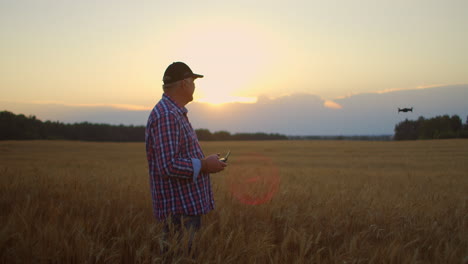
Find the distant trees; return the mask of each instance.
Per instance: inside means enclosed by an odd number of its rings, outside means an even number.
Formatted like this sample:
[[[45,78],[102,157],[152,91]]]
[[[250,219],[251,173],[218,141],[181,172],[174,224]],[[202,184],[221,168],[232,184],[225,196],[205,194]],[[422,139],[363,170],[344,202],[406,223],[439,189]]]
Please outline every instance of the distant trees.
[[[0,112],[0,140],[21,140],[44,139],[78,140],[89,141],[109,141],[118,142],[145,141],[145,126],[130,126],[102,124],[94,124],[86,122],[70,124],[48,121],[43,122],[34,116],[27,117],[21,114],[17,115],[8,111]],[[196,129],[196,133],[199,140],[206,141],[239,140],[287,140],[286,136],[278,134],[254,133],[247,133],[231,134],[226,131],[220,131],[212,133],[207,129]]]
[[[337,140],[358,141],[390,141],[393,139],[393,135],[330,135],[321,135],[317,136],[288,136],[288,139],[293,140]]]
[[[288,138],[287,136],[279,134],[253,133],[241,133],[231,134],[226,131],[220,131],[212,133],[207,129],[197,129],[196,132],[197,136],[200,141],[225,141],[229,140],[233,141],[250,140],[287,140]]]
[[[145,131],[145,126],[132,126],[100,124],[94,124],[86,122],[70,124],[65,124],[58,122],[53,122],[49,121],[43,122],[34,116],[27,117],[21,114],[17,115],[7,111],[0,112],[0,140],[54,139],[73,140],[96,141],[115,141],[119,142],[140,141],[144,141]]]
[[[468,116],[467,119],[467,123],[463,126],[461,118],[457,115],[450,116],[446,115],[442,116],[438,116],[433,118],[427,119],[421,116],[415,121],[406,120],[401,122],[395,126],[395,133],[394,140],[399,140],[431,139],[465,138],[468,138]]]
[[[34,116],[16,115],[8,111],[4,111],[0,113],[0,140],[21,140],[44,139],[80,140],[89,141],[140,142],[145,140],[145,126],[132,126],[101,124],[94,124],[86,122],[70,124],[48,121],[43,122]],[[394,140],[435,139],[462,138],[468,138],[468,116],[464,125],[461,119],[458,115],[449,116],[445,115],[427,119],[421,116],[414,121],[406,119],[395,126]],[[288,137],[284,135],[274,133],[270,134],[264,133],[240,133],[232,134],[226,131],[218,131],[213,133],[206,129],[197,129],[195,131],[199,140],[204,141],[217,141],[274,140],[303,139],[313,139],[317,140],[330,139],[338,140],[342,139],[351,140],[386,140],[387,136],[377,137],[362,136],[344,137],[340,136],[330,137],[311,136],[303,137]]]

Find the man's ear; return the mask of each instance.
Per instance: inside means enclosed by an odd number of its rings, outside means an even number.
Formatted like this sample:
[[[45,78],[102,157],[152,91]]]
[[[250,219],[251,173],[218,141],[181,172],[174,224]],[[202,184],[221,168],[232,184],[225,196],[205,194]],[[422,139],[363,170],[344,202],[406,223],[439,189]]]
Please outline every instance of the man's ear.
[[[187,89],[191,86],[187,84],[190,82],[186,79],[182,80],[182,83],[183,89]]]

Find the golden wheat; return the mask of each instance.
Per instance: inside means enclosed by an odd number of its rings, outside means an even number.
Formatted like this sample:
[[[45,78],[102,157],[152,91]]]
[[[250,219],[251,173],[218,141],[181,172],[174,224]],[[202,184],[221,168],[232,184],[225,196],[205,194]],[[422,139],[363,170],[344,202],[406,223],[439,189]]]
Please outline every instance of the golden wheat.
[[[195,238],[195,256],[179,255],[188,239],[169,241],[170,249],[164,260],[159,251],[162,226],[153,219],[144,143],[98,143],[55,141],[0,141],[0,263],[161,263],[166,260],[175,263],[468,263],[468,140],[443,140],[435,141],[392,142],[311,141],[227,142],[202,142],[205,154],[232,150],[228,168],[223,172],[212,176],[217,209],[203,217],[203,227]],[[276,174],[280,179],[275,194],[261,204],[251,205],[240,202],[237,196],[232,194],[232,184],[245,184],[248,195],[270,191],[267,180]],[[258,182],[255,188],[251,188],[250,182]]]

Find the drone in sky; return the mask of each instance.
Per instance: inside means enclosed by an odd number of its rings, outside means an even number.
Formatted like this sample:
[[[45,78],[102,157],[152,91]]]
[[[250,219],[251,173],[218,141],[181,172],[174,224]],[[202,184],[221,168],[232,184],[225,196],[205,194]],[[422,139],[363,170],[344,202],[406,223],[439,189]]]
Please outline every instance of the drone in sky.
[[[398,108],[398,113],[401,112],[406,112],[404,113],[409,112],[413,112],[413,107],[409,108]]]

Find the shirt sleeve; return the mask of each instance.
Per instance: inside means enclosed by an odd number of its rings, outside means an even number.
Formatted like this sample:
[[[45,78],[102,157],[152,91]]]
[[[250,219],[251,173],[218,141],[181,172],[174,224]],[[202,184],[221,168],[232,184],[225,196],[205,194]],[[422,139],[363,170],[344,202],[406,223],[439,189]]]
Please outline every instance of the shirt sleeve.
[[[194,171],[193,175],[193,179],[196,183],[197,177],[200,174],[201,168],[202,167],[201,160],[199,159],[192,158],[192,162]]]
[[[185,179],[195,179],[196,169],[195,164],[191,158],[185,157],[179,157],[178,155],[180,147],[181,125],[175,114],[171,113],[167,113],[159,117],[153,124],[150,130],[153,141],[153,146],[155,158],[155,164],[154,169],[156,175]]]

